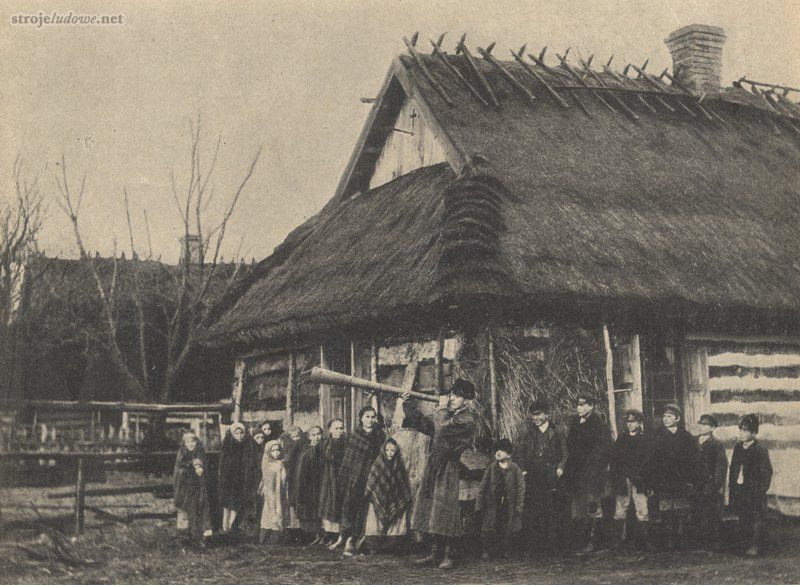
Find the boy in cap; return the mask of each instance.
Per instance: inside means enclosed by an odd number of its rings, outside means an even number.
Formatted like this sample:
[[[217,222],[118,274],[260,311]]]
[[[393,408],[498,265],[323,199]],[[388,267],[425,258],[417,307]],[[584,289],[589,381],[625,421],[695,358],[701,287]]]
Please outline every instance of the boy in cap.
[[[747,547],[745,555],[756,556],[763,553],[764,538],[766,530],[767,492],[770,486],[773,471],[768,450],[765,446],[757,441],[756,436],[759,430],[759,421],[755,414],[747,414],[740,420],[738,441],[734,447],[731,461],[729,477],[729,495],[731,507],[739,519],[740,530],[739,535],[740,544]]]
[[[718,425],[718,421],[713,415],[703,414],[698,421],[699,434],[697,440],[701,458],[703,475],[701,481],[695,488],[692,503],[696,544],[702,548],[708,547],[716,552],[720,547],[719,536],[724,492],[728,463],[724,447],[714,436],[714,432]]]
[[[611,439],[609,426],[595,413],[596,398],[589,395],[580,395],[577,401],[576,408],[577,414],[571,417],[566,441],[568,454],[563,477],[566,490],[571,499],[571,514],[579,540],[586,542],[583,552],[592,552],[598,543],[598,530],[602,515],[602,499],[606,495],[609,448]]]
[[[441,558],[440,569],[451,569],[454,565],[454,540],[462,534],[459,500],[459,462],[462,454],[471,444],[477,430],[477,421],[467,402],[475,398],[475,388],[471,382],[457,378],[448,394],[441,395],[434,416],[435,432],[413,513],[411,529],[428,534],[433,541],[430,554],[415,563],[422,566],[435,564]]]
[[[521,469],[510,459],[514,447],[509,439],[502,439],[494,446],[494,460],[487,466],[480,484],[475,504],[475,513],[482,513],[481,525],[482,543],[482,560],[489,560],[490,543],[494,543],[494,548],[502,552],[504,558],[508,557],[512,537],[520,531],[522,526],[522,516],[525,499],[525,482]]]
[[[535,401],[528,406],[528,428],[520,440],[515,459],[522,470],[526,485],[523,521],[524,539],[528,546],[530,555],[546,551],[555,553],[558,531],[558,509],[555,495],[559,480],[563,474],[567,459],[567,451],[564,436],[551,424],[548,405],[542,401]]]
[[[654,433],[653,452],[642,472],[645,484],[653,491],[656,497],[662,528],[666,533],[666,550],[673,550],[678,546],[683,547],[687,544],[684,539],[686,524],[690,507],[690,498],[694,486],[699,484],[702,476],[700,454],[695,439],[681,426],[682,410],[676,404],[668,404],[663,408],[662,421],[663,425]]]
[[[610,468],[612,488],[616,497],[613,535],[615,542],[620,543],[626,538],[626,524],[629,508],[633,505],[641,539],[640,543],[645,547],[651,548],[647,491],[642,476],[642,469],[649,459],[651,452],[649,438],[643,434],[643,414],[640,410],[630,409],[625,411],[623,418],[624,425],[612,449]]]

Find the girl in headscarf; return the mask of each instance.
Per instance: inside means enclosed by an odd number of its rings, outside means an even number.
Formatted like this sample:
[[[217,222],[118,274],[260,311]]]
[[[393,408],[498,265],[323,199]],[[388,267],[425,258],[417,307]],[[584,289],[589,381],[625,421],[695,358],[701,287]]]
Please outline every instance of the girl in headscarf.
[[[369,501],[365,533],[365,537],[377,537],[381,543],[388,537],[401,537],[408,533],[408,513],[412,504],[412,495],[408,475],[397,442],[390,437],[383,445],[379,454],[372,465],[366,482],[365,495]]]
[[[286,432],[282,434],[280,439],[283,447],[283,458],[287,476],[289,499],[290,523],[287,528],[294,531],[300,528],[300,523],[297,513],[296,507],[297,507],[295,483],[299,460],[308,443],[307,438],[299,426],[294,425],[289,427]],[[296,536],[295,531],[290,537]]]
[[[234,525],[238,514],[247,501],[248,457],[248,443],[251,439],[246,432],[245,426],[239,422],[234,422],[230,427],[223,440],[220,456],[218,486],[219,501],[223,511],[222,533],[228,533]]]
[[[195,433],[187,431],[182,438],[182,443],[178,451],[174,471],[174,503],[179,512],[188,522],[188,527],[190,538],[204,546],[204,539],[212,534],[208,489],[207,460],[203,447]]]
[[[261,479],[261,468],[264,451],[265,437],[259,426],[251,428],[252,441],[246,441],[247,447],[245,485],[245,501],[241,512],[239,524],[245,532],[246,536],[253,537],[258,537],[262,505],[262,500],[259,491]]]
[[[371,406],[364,406],[359,413],[359,426],[348,439],[343,459],[336,482],[337,507],[341,510],[340,537],[346,541],[344,557],[352,557],[356,552],[358,547],[354,543],[360,543],[363,536],[368,504],[365,494],[367,479],[371,466],[380,451],[381,446],[386,438],[384,431],[379,427],[376,410]]]
[[[274,541],[279,540],[289,523],[289,510],[287,484],[287,475],[282,454],[282,443],[277,440],[266,442],[261,471],[262,480],[259,492],[263,498],[263,505],[260,526],[260,542],[264,543],[271,534]]]
[[[323,468],[323,446],[322,441],[323,429],[318,426],[313,426],[308,430],[309,445],[299,458],[296,477],[293,487],[294,492],[291,499],[296,502],[296,508],[301,530],[307,535],[314,538],[311,544],[318,544],[322,538],[319,510],[319,502]]]
[[[336,480],[341,464],[346,446],[346,438],[344,434],[344,422],[340,419],[333,419],[328,426],[328,436],[323,445],[323,470],[319,501],[319,514],[326,539],[329,543],[329,549],[333,550],[342,544],[342,538],[338,535],[340,528],[341,511],[336,504]]]

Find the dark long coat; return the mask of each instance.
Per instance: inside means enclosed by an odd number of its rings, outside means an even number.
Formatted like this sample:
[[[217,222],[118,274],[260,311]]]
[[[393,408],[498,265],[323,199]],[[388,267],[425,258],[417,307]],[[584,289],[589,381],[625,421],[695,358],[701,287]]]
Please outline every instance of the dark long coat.
[[[543,434],[536,425],[532,425],[521,438],[514,454],[515,461],[524,473],[527,487],[526,497],[530,499],[547,490],[551,491],[556,489],[558,482],[557,469],[565,470],[568,455],[565,440],[562,434],[551,423]]]
[[[730,465],[729,484],[731,499],[731,504],[735,504],[736,497],[765,498],[771,484],[773,471],[768,450],[757,440],[746,450],[740,441],[734,447]],[[741,486],[737,482],[741,470],[744,482]]]
[[[691,495],[695,486],[702,482],[703,474],[702,462],[695,438],[684,429],[679,428],[673,433],[663,426],[655,431],[653,438],[653,451],[642,471],[643,480],[648,487],[653,490],[656,496],[664,498],[683,498]]]
[[[526,487],[525,479],[519,466],[512,461],[503,475],[498,462],[494,460],[485,470],[479,489],[475,505],[475,512],[482,512],[481,532],[495,532],[498,522],[505,527],[505,534],[512,534],[520,531],[522,527],[522,517],[524,508]],[[501,480],[505,480],[505,488],[508,505],[506,510],[507,516],[502,523],[498,517],[498,505],[495,494]]]
[[[712,435],[703,442],[698,441],[698,446],[701,458],[703,475],[700,483],[696,488],[696,493],[709,496],[721,493],[725,486],[728,464],[724,446]]]
[[[629,480],[639,493],[645,493],[647,489],[641,472],[652,455],[652,440],[641,431],[632,436],[626,429],[619,436],[614,444],[611,454],[610,467],[611,485],[615,495],[625,495],[627,491],[627,481]]]
[[[209,478],[208,471],[208,461],[202,446],[198,443],[194,451],[190,451],[182,444],[177,455],[174,470],[174,503],[176,508],[187,514],[190,534],[195,538],[200,539],[206,530],[211,530],[210,503],[208,485]],[[199,460],[204,472],[198,476],[194,464],[195,460]]]
[[[297,466],[296,477],[292,487],[294,491],[292,499],[296,502],[298,519],[305,522],[312,522],[320,520],[319,509],[319,503],[324,467],[323,442],[309,447],[301,455]]]
[[[344,437],[337,439],[328,438],[323,441],[323,472],[320,490],[319,507],[319,517],[330,522],[338,523],[341,518],[341,511],[336,502],[336,481],[345,451],[347,439]]]
[[[566,443],[568,455],[563,477],[565,486],[570,493],[574,495],[580,494],[596,498],[602,497],[607,492],[609,458],[610,454],[611,436],[609,426],[599,418],[597,414],[592,413],[582,423],[577,415],[571,417]]]
[[[251,474],[249,467],[251,451],[249,445],[253,440],[247,433],[242,441],[237,441],[228,429],[223,440],[219,461],[218,490],[219,503],[221,507],[228,508],[238,511],[242,510],[249,500],[248,487],[248,478]]]

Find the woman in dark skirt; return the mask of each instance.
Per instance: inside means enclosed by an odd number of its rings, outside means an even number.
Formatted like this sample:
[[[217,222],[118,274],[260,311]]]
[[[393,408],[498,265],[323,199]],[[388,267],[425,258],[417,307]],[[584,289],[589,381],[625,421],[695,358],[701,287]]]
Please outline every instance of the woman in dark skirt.
[[[249,461],[250,455],[249,442],[253,440],[248,436],[244,425],[236,421],[231,426],[225,436],[221,450],[219,466],[218,491],[220,505],[223,511],[222,532],[227,533],[232,529],[239,513],[247,503],[248,497]]]
[[[211,535],[211,521],[208,490],[207,460],[203,447],[195,433],[188,432],[183,435],[182,442],[178,452],[174,469],[174,502],[179,514],[188,524],[188,531],[191,539],[204,546],[204,539]]]
[[[340,419],[333,419],[328,426],[329,437],[323,442],[323,470],[319,501],[319,513],[322,525],[322,529],[329,541],[329,549],[334,550],[341,544],[342,540],[338,535],[340,528],[341,511],[336,504],[336,480],[344,455],[347,440],[344,433],[344,422]]]
[[[344,557],[352,557],[358,548],[355,543],[361,543],[364,531],[369,501],[365,493],[366,484],[370,469],[386,437],[378,422],[376,410],[370,406],[364,406],[359,413],[360,425],[348,439],[339,473],[336,480],[336,504],[341,513],[340,528],[340,538],[346,541]]]
[[[300,426],[291,426],[279,437],[283,447],[283,457],[287,478],[287,486],[289,497],[290,522],[287,528],[287,536],[291,541],[297,538],[300,527],[300,522],[297,513],[296,488],[295,486],[298,466],[301,456],[308,444],[308,440]]]
[[[296,476],[293,487],[294,491],[292,498],[296,503],[297,514],[300,524],[300,528],[306,537],[313,540],[310,544],[318,544],[322,539],[321,527],[319,511],[319,502],[324,462],[323,458],[322,427],[314,426],[308,430],[309,445],[301,455],[298,463]]]

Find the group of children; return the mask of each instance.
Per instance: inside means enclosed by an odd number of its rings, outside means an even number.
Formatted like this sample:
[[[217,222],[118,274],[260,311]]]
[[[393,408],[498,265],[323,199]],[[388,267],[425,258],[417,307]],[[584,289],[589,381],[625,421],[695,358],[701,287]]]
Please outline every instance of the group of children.
[[[496,444],[494,461],[484,475],[476,507],[483,511],[484,558],[490,555],[491,543],[506,555],[512,548],[510,542],[523,542],[529,554],[562,553],[577,548],[589,553],[599,546],[617,547],[627,540],[647,550],[671,550],[695,547],[718,551],[721,547],[725,489],[727,484],[731,512],[739,519],[735,540],[747,556],[757,556],[764,551],[767,499],[772,473],[768,449],[756,439],[760,425],[756,414],[743,415],[729,466],[724,445],[713,435],[719,421],[708,413],[698,419],[699,436],[692,436],[682,425],[682,411],[677,405],[668,404],[662,410],[662,424],[653,433],[644,433],[642,411],[626,410],[619,436],[612,443],[609,428],[594,412],[595,399],[587,395],[578,399],[577,415],[570,419],[566,436],[551,426],[546,405],[536,402],[529,409],[530,427],[515,451],[506,439]]]
[[[494,458],[484,470],[474,501],[484,558],[520,550],[530,555],[557,554],[576,548],[589,552],[600,546],[615,547],[628,540],[650,550],[696,546],[719,547],[726,477],[731,508],[738,517],[745,554],[756,555],[763,551],[766,516],[766,496],[772,473],[768,451],[756,438],[759,424],[756,415],[743,416],[729,467],[724,446],[714,436],[717,420],[706,413],[698,421],[700,433],[696,438],[683,429],[681,408],[672,404],[663,407],[661,427],[645,434],[641,411],[626,410],[619,436],[613,442],[608,425],[595,413],[595,398],[582,395],[564,434],[551,423],[547,404],[535,401],[528,409],[528,427],[515,446],[504,438],[493,448]],[[222,511],[222,532],[243,531],[266,541],[305,542],[335,550],[344,544],[344,557],[353,556],[365,542],[378,546],[418,531],[432,544],[429,555],[417,562],[452,568],[456,537],[463,535],[462,503],[459,498],[460,456],[473,442],[477,424],[468,403],[475,389],[459,379],[449,395],[441,399],[432,423],[401,398],[390,428],[385,428],[373,405],[360,410],[357,428],[347,437],[342,419],[331,420],[325,437],[322,427],[312,426],[305,434],[297,425],[274,437],[268,422],[248,432],[242,423],[233,423],[222,442],[216,495]],[[201,444],[193,433],[185,433],[175,466],[175,497],[179,525],[200,542],[211,534],[208,464]]]

